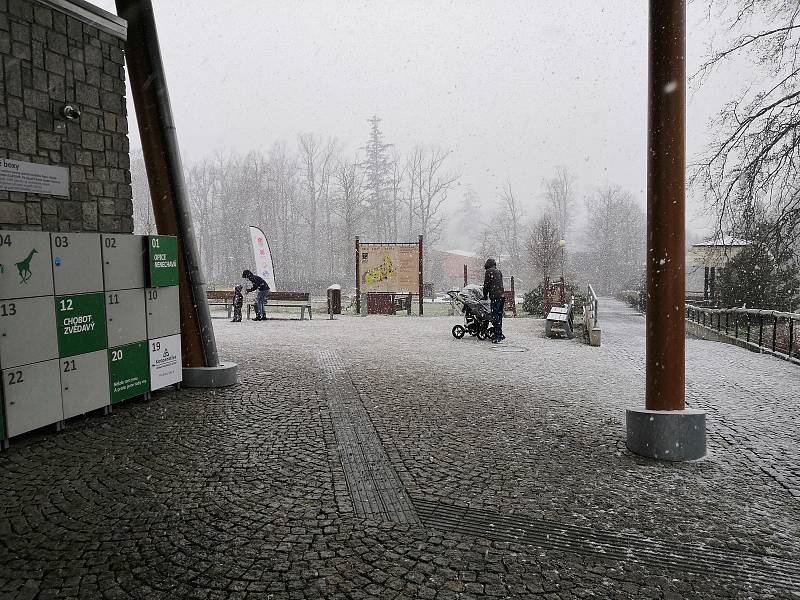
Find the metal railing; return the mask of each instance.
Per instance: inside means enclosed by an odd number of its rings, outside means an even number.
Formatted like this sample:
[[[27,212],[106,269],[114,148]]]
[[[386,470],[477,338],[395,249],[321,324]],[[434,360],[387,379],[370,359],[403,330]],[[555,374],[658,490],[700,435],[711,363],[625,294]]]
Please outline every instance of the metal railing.
[[[686,304],[686,319],[737,340],[741,340],[752,346],[788,357],[800,357],[800,344],[797,339],[797,325],[800,321],[800,313],[789,313],[780,311],[738,308],[724,309],[707,308]]]

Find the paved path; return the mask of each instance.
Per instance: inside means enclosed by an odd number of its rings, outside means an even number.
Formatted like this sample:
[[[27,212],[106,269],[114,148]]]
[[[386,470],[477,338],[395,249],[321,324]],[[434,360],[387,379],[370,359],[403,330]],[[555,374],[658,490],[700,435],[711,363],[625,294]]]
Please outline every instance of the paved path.
[[[605,298],[601,302],[602,348],[543,337],[541,320],[519,319],[507,321],[508,343],[495,346],[474,339],[454,340],[448,331],[455,319],[382,317],[234,324],[216,321],[222,354],[242,364],[242,384],[220,392],[183,391],[121,406],[111,416],[73,420],[63,435],[47,433],[18,440],[0,458],[0,598],[479,598],[800,598],[800,437],[798,433],[800,370],[794,365],[715,342],[687,340],[687,394],[691,405],[709,410],[709,457],[689,464],[656,463],[631,455],[624,446],[624,408],[643,404],[643,318]]]

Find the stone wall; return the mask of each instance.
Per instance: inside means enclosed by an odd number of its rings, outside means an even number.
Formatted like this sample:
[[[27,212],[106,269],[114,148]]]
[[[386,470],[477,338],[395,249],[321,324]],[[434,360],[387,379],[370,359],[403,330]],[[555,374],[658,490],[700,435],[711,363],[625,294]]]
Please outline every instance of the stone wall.
[[[0,84],[0,157],[66,167],[70,169],[70,197],[41,196],[18,192],[0,191],[0,228],[57,231],[92,231],[129,233],[133,231],[128,127],[125,97],[124,40],[35,0],[0,0],[0,54],[2,61]],[[77,106],[82,113],[78,121],[67,120],[60,113],[65,104]]]

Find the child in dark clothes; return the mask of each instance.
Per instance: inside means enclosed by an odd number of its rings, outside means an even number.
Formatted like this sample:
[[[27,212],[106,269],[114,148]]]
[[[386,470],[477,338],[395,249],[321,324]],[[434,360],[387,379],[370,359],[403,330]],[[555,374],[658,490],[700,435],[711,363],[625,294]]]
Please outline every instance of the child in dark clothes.
[[[236,285],[234,289],[233,308],[233,317],[232,322],[241,322],[242,318],[242,308],[244,299],[243,292],[243,285]]]

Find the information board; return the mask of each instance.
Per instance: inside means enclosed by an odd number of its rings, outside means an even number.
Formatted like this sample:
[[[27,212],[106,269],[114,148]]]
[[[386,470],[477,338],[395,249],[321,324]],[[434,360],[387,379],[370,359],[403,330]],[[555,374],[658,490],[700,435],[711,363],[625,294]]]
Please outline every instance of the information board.
[[[419,244],[375,244],[361,243],[360,247],[360,270],[361,279],[360,286],[361,292],[380,291],[405,292],[419,292]]]
[[[111,395],[112,404],[120,402],[149,392],[149,365],[148,342],[144,341],[107,350],[109,370]]]
[[[99,292],[94,294],[83,294],[55,297],[55,303],[59,356],[66,357],[101,350],[107,348],[107,336],[104,294]]]
[[[178,383],[182,380],[181,338],[179,334],[161,338],[149,340],[150,372],[150,390],[155,390]]]
[[[23,192],[40,195],[51,195],[69,197],[69,168],[54,166],[2,158],[0,162],[0,190]]]
[[[148,281],[150,287],[178,286],[178,245],[177,238],[173,236],[149,236],[148,247]]]

